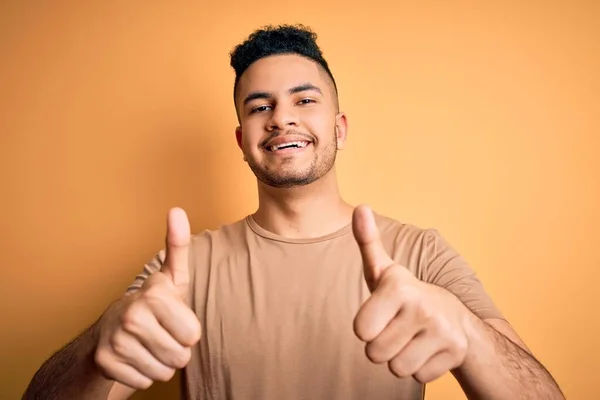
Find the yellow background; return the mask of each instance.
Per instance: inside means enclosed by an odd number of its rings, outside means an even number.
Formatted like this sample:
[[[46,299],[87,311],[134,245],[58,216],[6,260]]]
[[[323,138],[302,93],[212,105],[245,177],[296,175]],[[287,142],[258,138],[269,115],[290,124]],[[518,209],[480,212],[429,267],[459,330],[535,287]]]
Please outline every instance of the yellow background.
[[[166,210],[173,205],[186,208],[195,231],[231,222],[254,210],[257,204],[254,179],[234,142],[235,114],[232,102],[232,73],[227,53],[253,30],[267,23],[302,22],[314,28],[339,85],[341,105],[349,119],[349,142],[338,162],[342,193],[351,203],[368,203],[381,213],[424,227],[436,227],[471,263],[506,316],[557,379],[570,399],[592,399],[597,392],[600,326],[598,309],[600,198],[600,2],[504,2],[404,2],[400,3],[304,1],[282,5],[276,2],[168,2],[159,0],[131,2],[3,2],[0,6],[0,147],[1,151],[0,244],[2,267],[0,314],[0,399],[18,399],[35,370],[45,359],[92,322],[122,292],[147,260],[162,248]],[[464,399],[450,375],[428,386],[429,399]],[[175,391],[175,383],[158,385],[137,399],[157,399]]]

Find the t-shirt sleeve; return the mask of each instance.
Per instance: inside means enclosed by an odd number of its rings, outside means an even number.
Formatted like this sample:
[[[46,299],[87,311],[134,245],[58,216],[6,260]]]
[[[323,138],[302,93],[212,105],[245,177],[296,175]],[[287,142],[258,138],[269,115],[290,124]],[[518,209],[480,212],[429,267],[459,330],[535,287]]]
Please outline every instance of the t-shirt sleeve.
[[[144,264],[142,272],[137,275],[136,276],[133,281],[128,287],[126,293],[129,294],[139,290],[147,278],[153,273],[160,270],[165,260],[165,256],[166,254],[165,250],[161,250],[155,257],[145,264]]]
[[[427,282],[445,288],[456,296],[476,315],[481,319],[498,318],[505,319],[494,303],[474,271],[463,257],[435,230],[428,230],[424,238],[427,264],[424,275]]]

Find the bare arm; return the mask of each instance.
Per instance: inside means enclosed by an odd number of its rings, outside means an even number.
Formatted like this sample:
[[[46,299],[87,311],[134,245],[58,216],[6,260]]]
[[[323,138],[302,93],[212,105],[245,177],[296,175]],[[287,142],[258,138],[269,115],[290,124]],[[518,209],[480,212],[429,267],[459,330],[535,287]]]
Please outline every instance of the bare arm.
[[[98,340],[98,333],[97,324],[94,324],[83,333],[47,360],[34,375],[23,396],[23,400],[43,399],[52,400],[72,399],[76,398],[83,399],[99,399],[106,400],[114,382],[105,378],[96,367],[94,356]]]
[[[108,400],[127,400],[136,390],[111,380],[105,378],[97,368],[94,357],[98,341],[98,327],[95,323],[83,333],[47,360],[35,374],[23,396],[23,400],[38,399],[51,400],[76,399],[93,400],[97,399]]]
[[[507,322],[499,319],[492,319],[483,321],[473,315],[473,322],[470,334],[470,350],[462,365],[458,368],[452,371],[469,400],[484,399],[488,400],[501,399],[565,399],[557,383],[546,369],[530,352]]]

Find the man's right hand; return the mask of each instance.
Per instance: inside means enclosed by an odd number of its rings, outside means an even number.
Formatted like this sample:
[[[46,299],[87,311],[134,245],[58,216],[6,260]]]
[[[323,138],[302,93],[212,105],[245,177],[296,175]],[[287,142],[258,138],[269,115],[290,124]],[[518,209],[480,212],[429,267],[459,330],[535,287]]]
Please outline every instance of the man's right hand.
[[[140,289],[131,295],[125,297],[108,309],[99,321],[99,335],[95,361],[100,371],[108,378],[135,389],[146,389],[155,381],[169,381],[177,370],[186,366],[191,358],[191,349],[201,338],[201,325],[196,315],[189,306],[190,290],[189,267],[190,225],[184,210],[177,208],[169,210],[166,240],[166,258],[161,270],[151,274]]]

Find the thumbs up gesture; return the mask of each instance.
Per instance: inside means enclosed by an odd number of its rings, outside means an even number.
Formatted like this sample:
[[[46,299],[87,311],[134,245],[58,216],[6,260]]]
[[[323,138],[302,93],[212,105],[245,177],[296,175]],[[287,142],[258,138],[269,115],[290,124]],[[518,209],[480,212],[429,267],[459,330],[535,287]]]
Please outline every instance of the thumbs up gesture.
[[[175,373],[176,369],[185,367],[191,358],[191,347],[199,341],[201,334],[201,327],[198,319],[189,306],[189,268],[188,264],[190,240],[190,227],[185,211],[174,207],[168,215],[166,242],[166,258],[162,268],[149,277],[139,291],[125,297],[108,308],[98,323],[99,331],[95,359],[96,364],[102,373],[107,377],[135,389],[146,389],[155,381],[169,381]]]
[[[412,377],[422,383],[430,382],[447,372],[460,366],[466,357],[469,345],[468,341],[469,323],[471,315],[459,299],[443,288],[420,281],[408,270],[395,262],[385,251],[371,210],[365,206],[360,206],[355,209],[353,216],[353,232],[360,249],[363,261],[365,280],[372,294],[359,309],[354,321],[354,330],[359,339],[365,342],[367,357],[374,363],[387,363],[392,373],[401,378]]]

